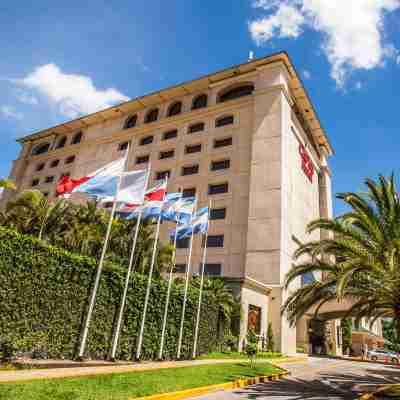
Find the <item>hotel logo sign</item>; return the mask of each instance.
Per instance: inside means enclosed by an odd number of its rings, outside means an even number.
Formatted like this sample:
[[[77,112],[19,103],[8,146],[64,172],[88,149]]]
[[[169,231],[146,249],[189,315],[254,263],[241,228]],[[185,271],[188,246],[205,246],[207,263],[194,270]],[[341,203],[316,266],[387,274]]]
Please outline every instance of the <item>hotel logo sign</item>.
[[[310,182],[312,182],[314,173],[314,166],[310,157],[306,149],[303,144],[299,144],[299,152],[301,159],[301,167],[305,175],[306,175]]]

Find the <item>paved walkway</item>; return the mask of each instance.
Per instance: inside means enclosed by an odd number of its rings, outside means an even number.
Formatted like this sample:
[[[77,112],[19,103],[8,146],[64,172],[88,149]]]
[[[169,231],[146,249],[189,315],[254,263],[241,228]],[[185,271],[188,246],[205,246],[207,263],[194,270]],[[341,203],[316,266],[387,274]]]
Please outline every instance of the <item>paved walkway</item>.
[[[241,362],[247,361],[243,359],[237,360],[222,359],[224,360],[198,360],[176,361],[152,362],[133,363],[121,365],[91,366],[62,368],[42,369],[36,369],[12,371],[0,371],[0,382],[13,382],[47,378],[50,379],[65,377],[70,377],[85,376],[103,374],[119,373],[139,371],[155,369],[191,366]],[[297,358],[289,358],[277,360],[273,359],[269,360],[259,358],[258,362],[266,361],[270,361],[277,364],[290,360],[291,362],[306,359],[303,357]]]
[[[277,400],[344,400],[357,399],[361,393],[373,391],[379,384],[400,383],[400,366],[364,363],[344,360],[310,357],[308,362],[289,364],[281,363],[282,367],[289,369],[293,375],[279,381],[260,384],[237,390],[216,392],[196,398],[196,400],[268,400],[272,399]]]

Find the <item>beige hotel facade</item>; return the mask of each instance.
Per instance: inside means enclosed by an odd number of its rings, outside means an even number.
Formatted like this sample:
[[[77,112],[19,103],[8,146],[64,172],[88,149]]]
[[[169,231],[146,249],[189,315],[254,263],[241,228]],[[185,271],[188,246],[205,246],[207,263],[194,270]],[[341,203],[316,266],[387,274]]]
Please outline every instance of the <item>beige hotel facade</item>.
[[[297,240],[317,239],[321,233],[315,232],[311,238],[304,230],[312,219],[332,216],[331,177],[328,160],[333,151],[312,104],[287,53],[277,53],[156,92],[19,139],[22,149],[12,168],[11,177],[17,182],[18,192],[35,187],[53,199],[57,182],[62,175],[67,173],[76,178],[87,174],[121,156],[130,142],[128,170],[143,169],[150,161],[152,170],[151,184],[165,174],[169,174],[168,191],[183,189],[185,195],[197,195],[200,207],[213,200],[206,273],[224,277],[240,297],[242,306],[240,333],[243,340],[249,323],[255,325],[261,335],[266,333],[267,325],[271,320],[277,349],[287,354],[296,353],[296,345],[308,346],[308,331],[306,319],[292,328],[279,310],[289,293],[283,288],[285,275],[292,265]],[[200,237],[195,239],[192,272],[198,274],[201,258]],[[177,274],[185,271],[186,253],[185,248],[177,250]],[[333,335],[335,351],[340,352],[340,335]],[[338,322],[333,320],[332,330],[336,330]],[[12,194],[6,193],[3,201],[7,201]],[[162,236],[166,240],[167,225]]]

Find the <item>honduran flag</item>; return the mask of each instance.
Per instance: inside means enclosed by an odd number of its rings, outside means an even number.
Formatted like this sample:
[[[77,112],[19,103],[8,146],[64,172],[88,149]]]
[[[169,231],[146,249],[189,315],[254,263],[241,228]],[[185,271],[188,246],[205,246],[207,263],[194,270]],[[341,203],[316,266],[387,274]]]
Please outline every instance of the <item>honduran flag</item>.
[[[195,215],[190,222],[184,225],[177,227],[177,229],[170,232],[170,236],[171,238],[175,237],[175,233],[178,240],[184,238],[189,237],[193,234],[202,233],[206,233],[208,229],[209,220],[208,216],[209,212],[208,207],[203,208],[198,210]]]
[[[57,195],[65,196],[65,197],[72,193],[78,192],[101,197],[114,196],[117,190],[118,180],[124,169],[126,159],[124,157],[108,164],[92,173],[77,179],[72,179],[68,176],[63,176],[59,182],[56,189]]]
[[[167,202],[163,208],[162,219],[168,221],[173,221],[181,224],[185,224],[189,223],[191,218],[194,211],[195,201],[194,197],[187,198],[183,198],[180,196],[173,200],[174,201]]]

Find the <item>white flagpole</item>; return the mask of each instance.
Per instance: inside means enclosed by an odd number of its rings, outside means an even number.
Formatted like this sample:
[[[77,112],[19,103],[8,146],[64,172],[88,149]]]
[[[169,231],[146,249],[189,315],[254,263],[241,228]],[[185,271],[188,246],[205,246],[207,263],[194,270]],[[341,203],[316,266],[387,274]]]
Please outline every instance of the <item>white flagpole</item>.
[[[207,246],[208,235],[210,214],[211,206],[211,200],[209,200],[208,217],[208,223],[206,232],[204,238],[205,238],[202,262],[201,279],[200,284],[198,304],[197,311],[194,340],[192,359],[196,357],[197,346],[200,315],[201,308],[202,294],[204,279],[205,264],[206,260]]]
[[[169,276],[168,286],[165,306],[163,320],[162,328],[161,339],[158,357],[160,361],[163,357],[163,350],[165,338],[165,334],[167,321],[169,303],[173,277],[173,272],[175,268],[176,264],[176,251],[177,233],[177,229],[180,222],[176,222],[176,228],[174,238],[172,261]]]
[[[115,212],[116,210],[118,194],[120,189],[122,177],[123,172],[125,169],[128,157],[129,151],[129,145],[128,143],[123,170],[119,175],[118,180],[117,186],[116,193],[114,197],[113,205],[109,220],[105,238],[101,255],[97,270],[93,289],[92,290],[88,312],[85,322],[83,333],[81,339],[79,352],[78,357],[82,358],[84,354],[86,343],[89,327],[91,320],[94,307],[101,274],[103,266],[107,248],[108,243],[110,235]]]
[[[184,296],[182,310],[180,326],[179,337],[178,341],[177,358],[179,360],[181,355],[181,351],[183,334],[184,322],[185,312],[187,297],[189,281],[190,272],[191,266],[191,262],[193,242],[193,238],[194,234],[192,229],[188,259],[186,272],[185,283]],[[195,201],[195,205],[194,210],[192,214],[191,223],[193,220],[193,216],[194,216],[197,209],[197,198]]]
[[[127,293],[128,291],[131,273],[134,271],[133,267],[134,255],[136,247],[140,226],[142,214],[142,211],[140,211],[137,219],[132,247],[130,257],[127,273],[126,274],[125,283],[122,300],[120,306],[118,318],[115,333],[113,340],[111,354],[111,359],[115,360],[116,351],[117,349],[121,326],[123,314],[125,306]],[[150,167],[148,168],[145,186],[147,189],[150,172]]]
[[[153,271],[156,258],[157,244],[159,236],[161,220],[162,208],[163,207],[166,195],[166,189],[165,191],[161,206],[160,214],[158,218],[155,238],[154,240],[153,251],[150,268],[146,292],[143,312],[140,329],[139,337],[136,352],[136,360],[140,360],[141,351],[143,338],[144,327],[145,323],[148,304],[150,293],[152,278]],[[168,177],[166,177],[166,187],[168,183]]]

